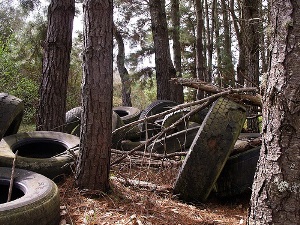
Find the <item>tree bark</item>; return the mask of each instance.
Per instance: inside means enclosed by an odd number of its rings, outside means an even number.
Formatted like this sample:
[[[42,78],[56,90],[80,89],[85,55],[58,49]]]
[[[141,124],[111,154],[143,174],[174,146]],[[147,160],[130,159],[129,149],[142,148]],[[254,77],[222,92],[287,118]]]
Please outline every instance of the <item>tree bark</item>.
[[[212,14],[211,17],[211,27],[209,20],[210,20],[209,11],[208,1],[206,0],[205,0],[205,4],[206,24],[207,42],[207,72],[205,77],[205,81],[210,83],[212,80],[212,72],[213,46],[213,36],[215,23],[214,22],[214,18]],[[211,13],[213,13],[215,5],[213,0],[211,6]]]
[[[194,3],[195,3],[196,19],[196,70],[197,78],[200,80],[205,80],[204,77],[204,64],[203,45],[203,25],[204,27],[203,20],[203,9],[202,11],[203,6],[201,0],[195,0]],[[200,90],[198,90],[197,93],[197,99],[202,99],[204,96],[204,92]]]
[[[228,9],[227,1],[223,0],[221,0],[221,4],[223,17],[224,41],[222,45],[223,46],[222,63],[221,74],[222,72],[222,86],[227,87],[235,87],[235,80],[234,76],[235,76],[233,63],[232,61],[231,40],[230,26],[229,22]]]
[[[181,57],[181,52],[180,33],[180,17],[179,4],[179,0],[172,0],[171,3],[171,18],[173,26],[172,32],[173,36],[173,48],[174,64],[176,71],[176,77],[181,78],[182,76]],[[176,85],[177,92],[176,97],[176,102],[181,103],[185,102],[184,101],[183,87],[180,85]]]
[[[293,0],[273,0],[271,8],[271,29],[272,33],[271,58],[271,65],[268,72],[266,80],[267,84],[263,100],[263,139],[259,162],[253,185],[253,190],[251,198],[251,209],[247,224],[276,224],[280,225],[295,224],[299,224],[300,218],[300,187],[299,183],[300,173],[300,104],[300,48],[299,44],[300,40],[300,12],[299,1]]]
[[[83,70],[82,93],[82,103],[83,109],[81,117],[80,151],[79,160],[76,173],[76,184],[81,190],[85,189],[95,191],[102,191],[106,192],[109,188],[110,153],[112,136],[112,105],[113,73],[113,5],[112,0],[85,0],[83,5],[84,19],[84,39]]]
[[[258,87],[259,85],[259,43],[260,35],[259,28],[260,24],[259,13],[260,0],[244,0],[243,5],[243,14],[244,18],[243,19],[244,35],[245,53],[246,64],[245,77],[245,82],[246,86]],[[247,130],[254,132],[259,132],[258,119],[247,119]],[[256,108],[250,108],[248,112],[249,116],[255,115],[257,110]]]
[[[125,66],[125,51],[124,44],[122,36],[120,32],[114,24],[114,36],[117,42],[118,46],[117,65],[119,73],[121,79],[122,87],[122,105],[131,107],[132,106],[131,97],[131,83],[128,71]]]
[[[37,117],[37,130],[50,130],[63,131],[63,126],[65,122],[66,105],[67,87],[70,63],[70,56],[72,44],[72,37],[73,21],[75,13],[75,0],[52,0],[48,8],[48,21],[47,36],[44,45],[43,67],[42,72],[42,79],[39,91],[40,96]]]
[[[241,24],[239,20],[240,17],[238,18],[235,13],[235,7],[234,0],[230,0],[230,9],[231,15],[233,22],[234,28],[236,35],[238,43],[239,49],[239,57],[237,67],[237,85],[241,87],[245,86],[244,85],[245,67],[245,46],[243,41],[244,33],[244,28]]]
[[[170,79],[176,77],[176,71],[172,63],[169,46],[168,29],[166,17],[165,6],[165,0],[150,0],[149,3],[150,10],[152,31],[154,43],[155,55],[156,76],[157,84],[157,99],[169,100],[176,101],[176,95],[175,91],[176,91],[175,85],[170,82]]]

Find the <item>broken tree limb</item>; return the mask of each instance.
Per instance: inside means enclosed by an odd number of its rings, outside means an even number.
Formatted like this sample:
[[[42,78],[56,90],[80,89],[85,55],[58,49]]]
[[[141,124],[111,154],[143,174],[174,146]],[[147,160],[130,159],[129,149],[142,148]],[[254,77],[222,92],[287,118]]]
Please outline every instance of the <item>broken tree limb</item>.
[[[186,156],[187,153],[185,152],[178,152],[167,154],[159,154],[155,153],[143,152],[138,151],[131,154],[133,154],[139,156],[141,156],[155,159],[160,160],[158,159],[163,159],[172,158],[178,156]],[[111,149],[112,154],[113,153],[120,154],[126,154],[126,151],[123,151],[115,149]]]
[[[109,178],[113,181],[116,181],[121,183],[124,185],[132,186],[140,188],[144,188],[151,191],[168,192],[172,191],[172,186],[170,185],[161,185],[163,186],[158,185],[148,182],[137,180],[127,179],[116,177],[113,177]]]
[[[176,78],[172,78],[171,80],[177,84],[179,84],[184,86],[193,88],[197,89],[214,94],[223,92],[227,90],[228,89],[223,89],[216,86],[200,80],[196,79]],[[232,93],[226,97],[230,98],[235,101],[241,102],[246,104],[258,106],[262,106],[261,98],[259,94],[255,95],[243,94],[244,93],[235,94],[237,93]],[[252,92],[258,92],[258,88],[254,87]]]

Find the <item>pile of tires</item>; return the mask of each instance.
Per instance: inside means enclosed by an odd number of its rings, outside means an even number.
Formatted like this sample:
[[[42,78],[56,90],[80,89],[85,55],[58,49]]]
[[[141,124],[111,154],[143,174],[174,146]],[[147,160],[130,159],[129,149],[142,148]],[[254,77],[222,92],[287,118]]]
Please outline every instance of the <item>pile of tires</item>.
[[[80,136],[80,132],[81,120],[82,107],[76,107],[66,112],[66,119],[65,132],[79,137]],[[113,110],[112,117],[112,131],[124,125],[124,123],[120,116],[115,112]]]

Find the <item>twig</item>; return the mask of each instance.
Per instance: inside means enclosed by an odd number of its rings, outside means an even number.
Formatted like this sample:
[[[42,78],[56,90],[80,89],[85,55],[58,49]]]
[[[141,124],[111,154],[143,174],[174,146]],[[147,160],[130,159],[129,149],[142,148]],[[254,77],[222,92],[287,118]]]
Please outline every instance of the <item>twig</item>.
[[[13,183],[14,179],[15,166],[18,153],[18,149],[15,154],[13,162],[11,175],[9,189],[8,195],[7,202],[10,202],[12,194]]]

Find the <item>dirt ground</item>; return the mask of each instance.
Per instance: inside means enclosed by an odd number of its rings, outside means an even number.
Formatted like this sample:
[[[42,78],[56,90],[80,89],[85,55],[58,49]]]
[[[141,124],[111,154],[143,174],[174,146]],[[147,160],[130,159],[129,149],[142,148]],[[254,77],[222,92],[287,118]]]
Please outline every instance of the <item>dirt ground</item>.
[[[105,193],[94,195],[90,195],[81,193],[75,188],[73,175],[58,183],[61,200],[61,224],[76,224],[104,225],[108,224],[137,225],[158,225],[162,224],[171,225],[221,224],[246,224],[247,212],[249,204],[250,195],[249,193],[230,199],[218,199],[213,192],[205,203],[185,203],[178,200],[172,193],[172,185],[176,179],[180,166],[172,166],[155,168],[147,166],[138,166],[127,163],[123,163],[113,167],[110,174],[112,178],[110,182],[111,190],[109,193]],[[144,182],[133,183],[132,180]]]

